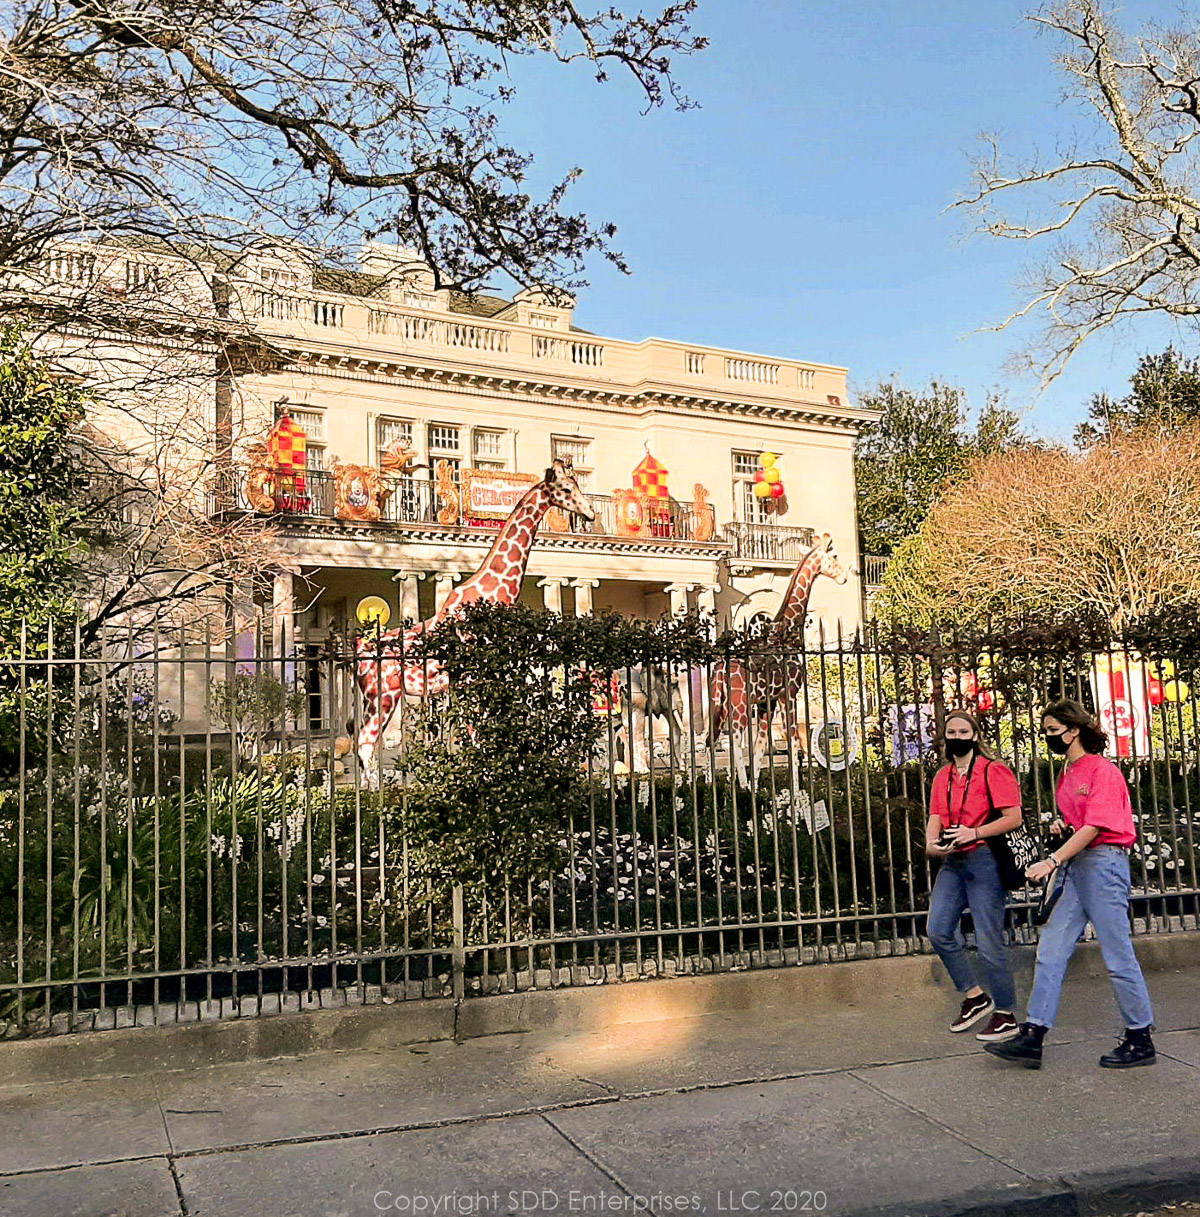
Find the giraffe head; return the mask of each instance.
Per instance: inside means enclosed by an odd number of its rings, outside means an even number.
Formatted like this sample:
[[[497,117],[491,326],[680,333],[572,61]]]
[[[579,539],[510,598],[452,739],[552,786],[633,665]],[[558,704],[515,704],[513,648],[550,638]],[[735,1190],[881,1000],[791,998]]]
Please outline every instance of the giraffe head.
[[[543,484],[549,495],[551,505],[569,514],[580,516],[587,521],[595,520],[595,511],[586,497],[581,491],[573,473],[571,460],[556,459],[546,472]]]
[[[817,563],[816,574],[828,576],[839,584],[846,584],[848,577],[848,571],[838,557],[830,534],[824,533],[816,537],[814,541],[813,553],[817,554]]]

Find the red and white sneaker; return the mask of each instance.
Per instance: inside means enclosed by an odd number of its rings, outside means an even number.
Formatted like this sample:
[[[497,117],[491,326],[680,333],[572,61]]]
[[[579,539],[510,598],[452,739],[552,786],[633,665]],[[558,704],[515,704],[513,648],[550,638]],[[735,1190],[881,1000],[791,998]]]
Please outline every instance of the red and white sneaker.
[[[956,1033],[965,1031],[994,1011],[994,1002],[985,992],[975,996],[965,998],[957,1017],[950,1027],[951,1031]]]
[[[1013,1013],[997,1010],[992,1015],[985,1027],[975,1036],[977,1040],[987,1043],[996,1043],[1006,1041],[1016,1037],[1019,1032],[1019,1026]]]

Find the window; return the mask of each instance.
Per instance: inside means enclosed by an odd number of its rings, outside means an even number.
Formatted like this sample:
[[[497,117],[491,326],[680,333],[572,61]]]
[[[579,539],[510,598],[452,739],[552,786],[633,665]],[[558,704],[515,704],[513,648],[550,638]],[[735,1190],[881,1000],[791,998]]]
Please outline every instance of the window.
[[[462,465],[461,438],[461,429],[458,425],[444,424],[430,424],[428,428],[428,461],[431,467],[430,472],[431,477],[436,477],[436,466],[439,461],[446,461],[456,473]]]
[[[507,454],[508,444],[507,432],[487,429],[475,429],[473,433],[473,463],[476,468],[488,470],[506,470],[508,466]]]
[[[259,270],[259,280],[264,284],[281,289],[293,289],[300,287],[300,276],[298,272],[280,266],[260,265]]]
[[[377,423],[376,440],[377,460],[393,446],[414,448],[414,427],[412,421],[392,418],[378,418]]]
[[[580,489],[586,492],[591,491],[594,471],[591,459],[591,440],[587,438],[553,436],[551,442],[551,459],[569,460],[572,464],[575,477]]]
[[[325,414],[323,410],[293,407],[283,401],[275,406],[276,420],[286,412],[300,429],[304,431],[307,438],[306,452],[307,456],[306,464],[309,471],[322,472],[325,468],[325,445],[326,439]]]
[[[529,315],[529,321],[532,326],[544,329],[558,329],[558,319],[556,315],[551,314],[531,312]]]
[[[732,456],[733,496],[735,511],[738,519],[743,522],[754,523],[767,523],[772,517],[765,509],[766,500],[759,500],[754,494],[755,476],[759,469],[758,453],[746,451],[733,451]]]

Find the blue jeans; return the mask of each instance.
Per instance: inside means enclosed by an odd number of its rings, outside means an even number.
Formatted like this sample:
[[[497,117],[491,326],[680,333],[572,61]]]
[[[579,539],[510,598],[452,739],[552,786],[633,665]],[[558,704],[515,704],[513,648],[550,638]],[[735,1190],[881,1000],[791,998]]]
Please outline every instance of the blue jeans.
[[[1092,846],[1070,860],[1064,879],[1063,892],[1043,930],[1039,945],[1032,992],[1028,1008],[1028,1021],[1048,1028],[1054,1025],[1066,970],[1078,940],[1089,920],[1094,928],[1125,1028],[1144,1028],[1153,1024],[1153,1011],[1145,981],[1132,946],[1129,921],[1130,867],[1126,850],[1113,846]]]
[[[974,923],[976,943],[986,973],[988,990],[998,1010],[1014,1010],[1015,992],[1011,959],[1005,940],[1005,917],[1006,895],[991,848],[982,843],[978,848],[942,861],[931,896],[928,920],[928,933],[933,946],[959,992],[964,994],[977,984],[965,950],[960,925],[964,910],[969,908]]]

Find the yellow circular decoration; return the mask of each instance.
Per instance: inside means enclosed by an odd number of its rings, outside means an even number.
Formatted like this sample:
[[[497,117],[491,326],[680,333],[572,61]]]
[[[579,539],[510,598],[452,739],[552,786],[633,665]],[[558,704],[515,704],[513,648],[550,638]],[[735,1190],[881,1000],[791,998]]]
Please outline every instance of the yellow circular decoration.
[[[767,484],[773,485],[781,482],[781,472],[777,467],[773,466],[765,469],[764,480]]]
[[[1170,680],[1163,686],[1163,694],[1166,700],[1174,703],[1187,701],[1190,695],[1190,687],[1184,680]]]
[[[1176,673],[1174,662],[1168,659],[1163,659],[1156,665],[1158,670],[1156,674],[1161,676],[1164,680],[1168,680],[1174,677]]]
[[[387,601],[378,595],[365,596],[356,606],[356,618],[361,625],[378,624],[381,628],[387,625],[390,618],[391,609]]]
[[[778,457],[774,454],[770,452],[763,452],[759,458],[759,464],[761,468],[768,470],[775,466]]]
[[[753,492],[756,497],[763,499],[770,497],[772,492],[771,483],[765,481],[754,483]]]

